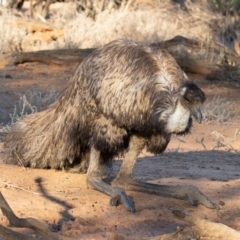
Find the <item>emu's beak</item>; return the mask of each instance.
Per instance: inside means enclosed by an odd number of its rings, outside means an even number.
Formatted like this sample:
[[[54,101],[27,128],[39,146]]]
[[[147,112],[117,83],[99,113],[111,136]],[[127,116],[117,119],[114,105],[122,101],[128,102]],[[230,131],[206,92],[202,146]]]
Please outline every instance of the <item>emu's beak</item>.
[[[198,123],[201,124],[202,120],[202,113],[200,108],[195,108],[197,109],[192,109],[191,113],[192,111],[192,114]]]

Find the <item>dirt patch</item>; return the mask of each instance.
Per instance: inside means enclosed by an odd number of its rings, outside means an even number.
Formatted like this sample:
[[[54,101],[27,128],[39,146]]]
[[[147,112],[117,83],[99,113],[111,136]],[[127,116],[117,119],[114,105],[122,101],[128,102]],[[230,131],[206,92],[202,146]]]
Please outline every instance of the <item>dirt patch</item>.
[[[196,186],[216,203],[220,205],[220,210],[212,210],[201,206],[194,207],[185,201],[141,193],[133,192],[127,193],[134,198],[137,213],[131,214],[123,206],[113,207],[109,206],[109,197],[99,192],[86,188],[86,175],[50,170],[26,169],[15,166],[0,164],[0,190],[18,217],[33,217],[48,225],[52,229],[64,235],[84,239],[117,239],[120,235],[126,238],[130,237],[155,236],[175,231],[178,226],[182,227],[188,224],[179,220],[171,213],[174,208],[201,218],[223,223],[235,229],[240,231],[240,208],[239,204],[240,190],[240,135],[237,131],[239,124],[238,120],[230,121],[224,124],[204,123],[200,125],[195,122],[192,133],[184,138],[177,138],[173,136],[166,152],[158,156],[153,156],[144,151],[140,154],[134,173],[134,178],[159,184],[190,185]],[[35,65],[31,63],[5,69],[0,69],[0,76],[3,87],[0,94],[6,98],[1,104],[1,110],[6,115],[1,115],[1,122],[9,121],[8,117],[14,106],[19,101],[19,96],[29,90],[39,89],[43,92],[47,92],[53,87],[58,91],[62,91],[75,68],[68,69],[63,67],[49,66],[41,64]],[[236,103],[233,109],[236,113],[240,113],[239,87],[224,83],[215,85],[195,76],[191,76],[200,84],[210,100],[216,95],[218,95]],[[115,176],[121,164],[121,158],[114,162],[110,178]],[[29,229],[16,229],[38,239],[42,238]],[[7,226],[8,221],[0,212],[0,224]],[[0,163],[4,154],[4,150],[1,144],[0,155]]]

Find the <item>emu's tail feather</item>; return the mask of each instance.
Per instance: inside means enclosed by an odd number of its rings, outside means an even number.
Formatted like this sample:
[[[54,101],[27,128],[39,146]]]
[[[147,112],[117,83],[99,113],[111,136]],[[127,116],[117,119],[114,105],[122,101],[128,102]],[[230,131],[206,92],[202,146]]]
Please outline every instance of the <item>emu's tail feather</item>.
[[[16,122],[6,134],[5,142],[4,146],[9,155],[4,159],[4,163],[21,165],[26,167],[41,168],[47,168],[60,169],[65,168],[72,163],[77,157],[78,153],[80,157],[80,147],[78,141],[70,141],[74,139],[67,139],[65,134],[67,130],[64,130],[64,126],[61,126],[62,122],[58,120],[54,114],[54,109],[50,108],[45,111],[26,116],[25,118]]]

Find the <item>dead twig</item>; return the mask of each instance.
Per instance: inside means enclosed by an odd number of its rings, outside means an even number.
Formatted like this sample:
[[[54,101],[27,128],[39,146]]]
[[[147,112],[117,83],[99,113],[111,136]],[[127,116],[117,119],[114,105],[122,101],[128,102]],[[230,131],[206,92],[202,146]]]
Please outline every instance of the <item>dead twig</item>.
[[[204,143],[204,137],[202,137],[200,141],[197,139],[196,140],[197,143],[201,143],[204,149],[207,150],[207,149]]]
[[[29,228],[35,231],[40,234],[44,237],[48,239],[57,240],[74,240],[74,238],[71,238],[59,235],[58,233],[51,232],[46,225],[43,224],[39,221],[33,218],[18,218],[14,213],[6,201],[1,192],[0,193],[0,207],[3,213],[7,218],[9,220],[9,224],[11,227],[24,228]],[[1,226],[0,231],[0,237],[6,240],[30,240],[35,239],[30,237],[14,231],[8,229],[0,225]]]
[[[6,240],[33,240],[36,238],[31,237],[21,233],[16,232],[8,228],[3,226],[0,223],[0,237]]]
[[[25,191],[32,194],[39,195],[43,195],[43,194],[36,192],[31,191],[19,186],[9,183],[1,179],[0,178],[0,183],[1,183],[7,186],[18,189]]]

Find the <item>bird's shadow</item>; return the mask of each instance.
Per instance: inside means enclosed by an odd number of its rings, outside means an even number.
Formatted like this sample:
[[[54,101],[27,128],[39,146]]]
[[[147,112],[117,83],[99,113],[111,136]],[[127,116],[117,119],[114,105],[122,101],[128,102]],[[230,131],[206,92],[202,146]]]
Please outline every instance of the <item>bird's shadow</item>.
[[[73,208],[73,206],[65,201],[61,199],[54,196],[49,195],[43,185],[43,179],[40,177],[39,177],[35,179],[35,184],[36,182],[39,191],[42,195],[45,198],[51,201],[52,202],[56,203],[61,206],[64,207],[64,210],[59,212],[62,217],[63,218],[60,218],[58,222],[49,225],[49,226],[52,231],[59,231],[63,222],[71,220],[73,221],[75,219],[69,212],[69,210]]]
[[[228,181],[240,178],[240,164],[239,166],[240,153],[235,153],[223,151],[200,151],[202,152],[193,151],[191,152],[166,152],[163,154],[155,156],[145,156],[139,158],[134,169],[133,178],[140,181],[146,181],[172,177],[183,179],[194,179],[207,178],[213,181]],[[44,187],[42,178],[36,178],[35,181],[38,187],[39,192],[47,199],[65,208],[60,213],[62,217],[57,222],[49,226],[54,231],[59,231],[63,222],[75,219],[69,212],[73,207],[72,205],[61,199],[50,195]],[[114,180],[118,172],[122,162],[121,159],[113,162],[111,174],[105,177],[103,181],[109,184]]]
[[[212,180],[221,181],[225,181],[232,180],[240,178],[240,152],[235,152],[216,150],[211,150],[209,151],[195,151],[181,152],[173,151],[165,152],[162,154],[154,156],[143,156],[139,157],[136,163],[133,174],[133,178],[145,181],[173,177],[183,179],[195,179],[206,178]],[[112,181],[117,174],[121,165],[122,161],[113,161],[112,171],[111,176],[107,178],[108,182]]]

